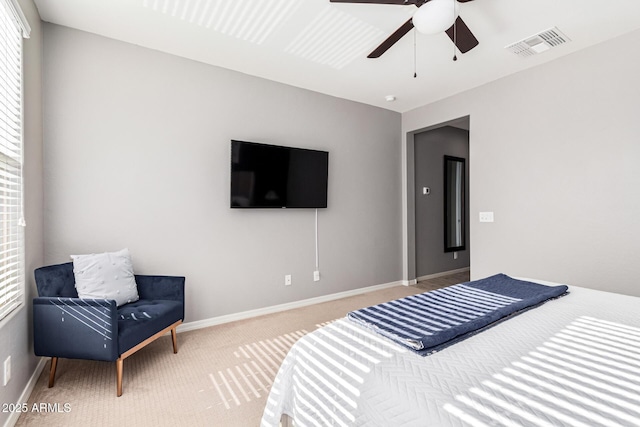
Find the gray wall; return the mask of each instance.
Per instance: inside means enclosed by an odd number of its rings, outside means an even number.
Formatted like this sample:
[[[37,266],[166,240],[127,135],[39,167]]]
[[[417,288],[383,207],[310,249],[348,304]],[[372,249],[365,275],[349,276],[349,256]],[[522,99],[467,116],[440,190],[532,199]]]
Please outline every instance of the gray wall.
[[[44,91],[45,97],[45,257],[47,263],[67,262],[70,254],[130,249],[136,273],[185,275],[187,279],[187,321],[194,321],[354,289],[401,280],[400,114],[272,82],[60,26],[45,23]],[[319,210],[320,282],[312,282],[315,266],[313,210],[233,210],[229,208],[230,139],[304,147],[329,151],[329,209]],[[284,274],[292,274],[293,286],[284,287]]]
[[[415,231],[416,277],[420,277],[454,270],[469,267],[470,263],[469,249],[469,212],[468,208],[469,196],[469,155],[469,131],[449,126],[445,126],[414,134],[415,192]],[[465,165],[466,169],[465,176],[466,180],[465,203],[467,207],[465,223],[465,250],[457,252],[458,258],[454,259],[453,252],[444,253],[444,182],[443,159],[444,155],[454,156],[466,159]],[[423,194],[423,187],[429,187],[431,191],[427,196]]]
[[[32,0],[20,0],[19,3],[31,27],[31,38],[24,40],[23,48],[24,114],[24,160],[25,218],[27,225],[25,229],[25,257],[26,271],[25,304],[0,323],[0,367],[8,355],[11,355],[12,378],[5,388],[0,385],[0,403],[18,402],[20,397],[36,367],[39,359],[33,355],[31,300],[36,294],[32,271],[43,264],[43,229],[42,132],[41,60],[42,52],[42,35],[40,18]],[[4,425],[11,414],[0,412],[0,425]]]
[[[520,276],[537,278],[639,296],[640,209],[638,160],[640,156],[640,87],[637,77],[640,73],[640,30],[554,61],[403,114],[404,188],[408,187],[412,158],[410,147],[412,132],[459,117],[470,115],[471,274],[476,278],[499,272]],[[405,278],[409,274],[410,202],[404,200],[404,252]],[[478,223],[479,211],[495,211],[495,223]]]

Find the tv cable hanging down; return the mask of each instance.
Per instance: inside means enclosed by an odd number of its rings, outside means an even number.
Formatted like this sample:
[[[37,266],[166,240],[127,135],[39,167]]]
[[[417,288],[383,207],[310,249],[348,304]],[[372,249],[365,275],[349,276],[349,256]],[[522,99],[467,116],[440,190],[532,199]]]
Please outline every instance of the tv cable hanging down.
[[[318,233],[318,209],[315,209],[315,270],[313,274],[313,280],[315,281],[319,281],[320,279],[319,262],[319,256]]]

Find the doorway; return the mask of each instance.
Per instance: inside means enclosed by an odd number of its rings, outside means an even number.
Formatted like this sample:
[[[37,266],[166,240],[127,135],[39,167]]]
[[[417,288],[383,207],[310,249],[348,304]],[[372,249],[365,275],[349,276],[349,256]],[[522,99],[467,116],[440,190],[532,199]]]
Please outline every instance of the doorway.
[[[413,183],[412,188],[413,208],[414,225],[413,231],[414,271],[413,278],[417,281],[426,280],[458,273],[468,273],[470,269],[469,212],[469,116],[419,131],[413,133],[413,159],[408,159],[413,165]],[[464,203],[466,207],[463,217],[465,233],[462,249],[454,251],[445,251],[444,235],[445,208],[444,161],[445,155],[464,159],[465,170]]]

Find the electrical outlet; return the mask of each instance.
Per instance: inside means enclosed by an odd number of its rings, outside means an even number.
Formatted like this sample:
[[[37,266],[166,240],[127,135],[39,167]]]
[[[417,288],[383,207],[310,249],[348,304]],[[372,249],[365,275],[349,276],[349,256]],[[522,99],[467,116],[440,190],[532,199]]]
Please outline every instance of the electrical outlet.
[[[291,275],[285,275],[285,286],[289,286],[292,285],[292,279]]]
[[[313,280],[315,281],[319,281],[320,279],[320,272],[316,270],[316,271],[313,272]]]
[[[9,356],[5,359],[4,364],[4,378],[3,385],[6,386],[9,382],[11,378],[11,356]]]

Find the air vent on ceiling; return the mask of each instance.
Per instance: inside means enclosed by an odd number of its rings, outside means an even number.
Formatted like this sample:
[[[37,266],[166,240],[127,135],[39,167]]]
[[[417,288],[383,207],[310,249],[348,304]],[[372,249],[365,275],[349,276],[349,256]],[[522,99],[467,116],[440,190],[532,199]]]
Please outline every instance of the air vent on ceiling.
[[[523,57],[527,57],[535,55],[570,41],[571,40],[556,27],[554,27],[534,35],[513,44],[504,47],[517,55]]]

